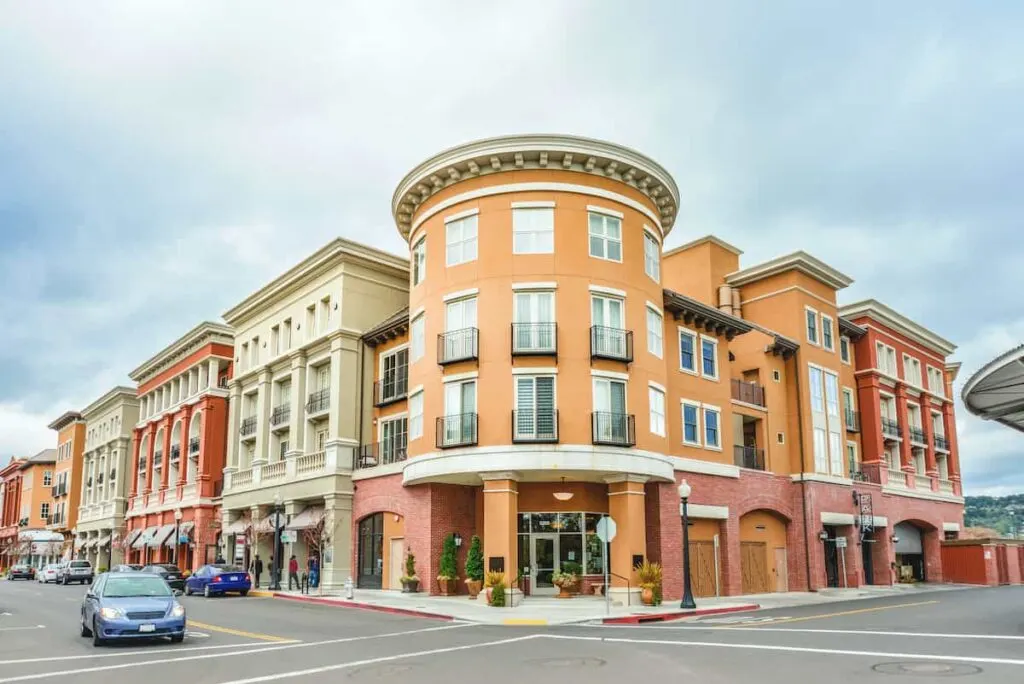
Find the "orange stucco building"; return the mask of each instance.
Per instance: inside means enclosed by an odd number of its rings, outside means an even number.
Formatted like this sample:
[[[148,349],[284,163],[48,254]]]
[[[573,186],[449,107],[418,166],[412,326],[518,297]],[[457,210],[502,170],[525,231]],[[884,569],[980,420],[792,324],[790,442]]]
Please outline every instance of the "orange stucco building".
[[[78,411],[68,411],[52,422],[48,428],[57,432],[57,446],[53,485],[51,489],[53,504],[47,525],[48,529],[62,534],[66,542],[61,556],[69,555],[73,549],[73,532],[78,520],[78,509],[80,504],[83,457],[86,436],[85,421]]]

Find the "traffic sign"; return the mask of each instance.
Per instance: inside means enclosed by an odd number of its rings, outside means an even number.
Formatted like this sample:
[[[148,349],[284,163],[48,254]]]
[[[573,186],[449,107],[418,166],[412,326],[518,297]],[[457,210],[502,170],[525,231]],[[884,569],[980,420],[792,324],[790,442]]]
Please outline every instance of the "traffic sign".
[[[609,543],[614,539],[617,533],[617,526],[614,520],[608,516],[603,516],[596,525],[596,535],[602,542]]]
[[[843,537],[836,537],[835,542],[836,548],[847,548],[847,539],[844,535]]]

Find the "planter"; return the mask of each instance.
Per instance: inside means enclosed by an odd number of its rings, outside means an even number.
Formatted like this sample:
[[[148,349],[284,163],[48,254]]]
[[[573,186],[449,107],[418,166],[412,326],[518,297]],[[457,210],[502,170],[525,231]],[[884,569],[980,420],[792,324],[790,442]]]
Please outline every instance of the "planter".
[[[523,594],[521,590],[517,589],[505,589],[506,601],[506,606],[514,608],[519,606],[523,599]]]
[[[470,599],[475,600],[482,590],[483,582],[480,580],[466,580],[466,585]]]
[[[438,578],[437,583],[440,596],[452,596],[457,594],[457,579],[446,579]]]
[[[641,600],[644,606],[655,606],[654,587],[644,586],[641,592]]]
[[[558,585],[559,591],[557,598],[564,599],[572,598],[579,593],[579,581]]]
[[[419,579],[402,579],[402,593],[419,593]]]

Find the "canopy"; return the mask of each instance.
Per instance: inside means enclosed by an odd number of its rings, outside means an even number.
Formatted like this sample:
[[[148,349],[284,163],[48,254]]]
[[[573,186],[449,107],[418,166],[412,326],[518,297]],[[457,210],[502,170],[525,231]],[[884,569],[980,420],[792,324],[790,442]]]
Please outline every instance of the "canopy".
[[[123,548],[130,548],[136,540],[141,534],[143,530],[133,530],[129,531],[127,535],[123,541]]]
[[[105,535],[100,537],[96,545],[98,548],[102,548],[106,547],[110,544],[111,540],[111,535]]]
[[[233,535],[240,535],[245,533],[250,526],[250,522],[247,518],[241,517],[228,525],[223,529],[222,533],[224,536]]]
[[[152,548],[157,548],[166,543],[167,539],[173,534],[176,525],[172,523],[160,527],[152,538],[148,541],[148,546]]]
[[[177,545],[182,537],[188,537],[194,526],[194,522],[190,521],[180,522],[178,526],[177,534],[176,536],[172,528],[172,533],[166,540],[165,545],[172,548]]]
[[[324,506],[309,506],[296,516],[286,525],[286,529],[291,530],[303,530],[318,525],[323,518],[324,512]]]
[[[25,541],[38,543],[43,542],[63,542],[64,538],[62,534],[45,530],[26,530],[19,533],[19,541],[25,542]]]
[[[145,529],[135,540],[132,544],[132,549],[143,549],[155,534],[158,528],[157,526],[150,526]]]

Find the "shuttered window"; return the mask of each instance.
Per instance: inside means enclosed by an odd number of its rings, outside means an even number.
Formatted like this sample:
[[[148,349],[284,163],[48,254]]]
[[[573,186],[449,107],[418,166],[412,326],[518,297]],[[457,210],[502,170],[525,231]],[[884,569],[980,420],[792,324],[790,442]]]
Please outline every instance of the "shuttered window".
[[[551,376],[521,376],[516,378],[516,436],[521,438],[544,439],[552,439],[556,437],[555,428],[555,379]]]

